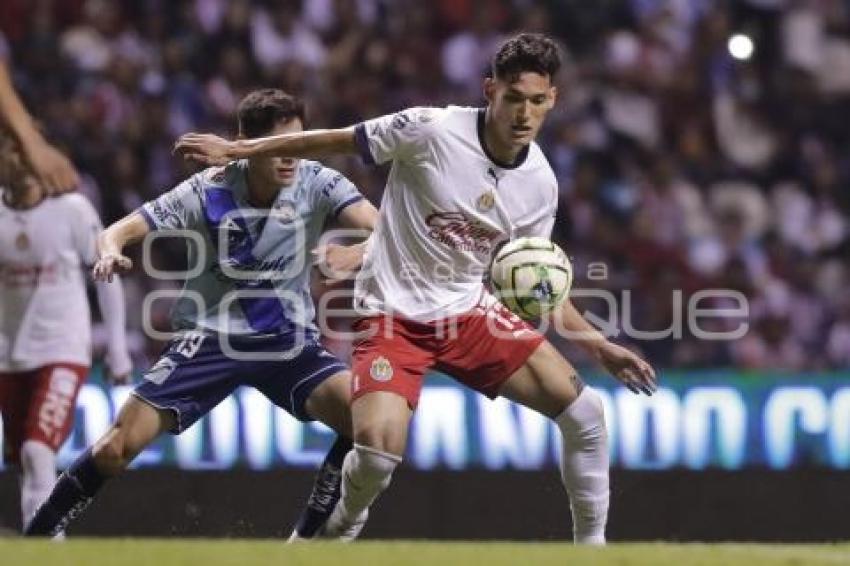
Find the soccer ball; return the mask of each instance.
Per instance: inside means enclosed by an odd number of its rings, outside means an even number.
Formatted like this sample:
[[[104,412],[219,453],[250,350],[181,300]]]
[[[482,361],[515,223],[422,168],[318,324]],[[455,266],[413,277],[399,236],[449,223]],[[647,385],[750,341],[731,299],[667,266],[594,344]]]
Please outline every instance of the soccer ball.
[[[490,280],[498,298],[513,312],[524,319],[532,319],[553,310],[565,300],[572,285],[573,275],[571,263],[561,248],[548,239],[540,237],[524,237],[509,242],[499,250],[490,268]]]

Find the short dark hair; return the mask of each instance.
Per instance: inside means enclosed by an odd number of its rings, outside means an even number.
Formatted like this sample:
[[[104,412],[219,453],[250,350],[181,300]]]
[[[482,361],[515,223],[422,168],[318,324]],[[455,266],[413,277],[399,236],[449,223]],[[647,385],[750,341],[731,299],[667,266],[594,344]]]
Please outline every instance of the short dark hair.
[[[492,63],[492,72],[494,77],[513,82],[522,72],[532,72],[553,78],[561,67],[561,59],[557,44],[551,39],[543,34],[533,33],[523,33],[509,39],[501,46]]]
[[[302,100],[279,89],[261,89],[250,93],[243,98],[237,109],[238,128],[241,135],[249,138],[262,136],[269,133],[279,122],[287,123],[297,117],[306,128],[305,108]]]

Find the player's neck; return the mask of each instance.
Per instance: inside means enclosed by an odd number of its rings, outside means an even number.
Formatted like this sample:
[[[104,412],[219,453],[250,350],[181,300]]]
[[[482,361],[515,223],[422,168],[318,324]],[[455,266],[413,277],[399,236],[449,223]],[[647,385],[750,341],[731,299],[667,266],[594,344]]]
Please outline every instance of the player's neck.
[[[519,146],[502,143],[497,136],[489,108],[484,112],[484,124],[480,131],[481,133],[483,148],[486,154],[499,165],[508,165],[515,164],[527,146]]]
[[[270,184],[258,178],[256,171],[249,166],[246,177],[247,193],[248,200],[251,205],[257,208],[271,208],[275,201],[280,190],[279,186]]]
[[[32,208],[40,203],[44,198],[43,191],[36,184],[28,184],[26,187],[13,190],[7,188],[3,193],[3,202],[9,207],[15,209],[27,209]]]

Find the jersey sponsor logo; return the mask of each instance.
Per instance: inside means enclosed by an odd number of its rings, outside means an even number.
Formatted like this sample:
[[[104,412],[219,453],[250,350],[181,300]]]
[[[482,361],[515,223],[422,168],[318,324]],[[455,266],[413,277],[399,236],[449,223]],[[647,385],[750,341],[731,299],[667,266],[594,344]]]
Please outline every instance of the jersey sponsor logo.
[[[384,382],[390,381],[393,375],[393,368],[389,360],[382,356],[375,359],[372,363],[370,369],[370,375],[375,381]]]
[[[474,218],[468,216],[462,212],[434,212],[426,218],[426,223],[429,227],[429,237],[458,251],[470,251],[478,253],[490,253],[496,240],[502,235],[497,231],[486,226]]]
[[[59,281],[59,276],[62,272],[58,263],[49,263],[44,265],[12,265],[0,266],[0,282],[8,288],[25,287],[34,287],[38,285],[55,284]]]
[[[245,281],[244,285],[255,285],[259,284],[261,279],[266,279],[272,277],[274,272],[284,271],[289,263],[294,259],[294,256],[287,257],[281,256],[276,258],[267,260],[256,260],[252,262],[243,262],[236,258],[231,257],[221,260],[219,264],[214,264],[211,268],[211,272],[217,276],[219,280],[226,281],[232,279],[225,274],[220,264],[226,264],[232,271],[240,271],[244,273],[251,273],[257,278],[257,282]]]

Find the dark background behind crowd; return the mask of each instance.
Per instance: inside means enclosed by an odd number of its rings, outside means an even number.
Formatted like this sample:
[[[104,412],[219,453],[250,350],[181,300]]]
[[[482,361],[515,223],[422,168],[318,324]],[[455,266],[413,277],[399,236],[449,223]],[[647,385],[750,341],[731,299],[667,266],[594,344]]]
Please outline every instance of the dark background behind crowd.
[[[307,99],[310,127],[338,127],[414,105],[482,105],[481,82],[488,61],[501,40],[518,30],[546,32],[561,41],[566,64],[558,80],[560,99],[539,140],[560,181],[560,208],[554,236],[574,260],[578,289],[596,289],[600,298],[577,301],[620,328],[657,332],[663,337],[643,340],[626,330],[620,339],[642,349],[657,366],[800,370],[850,369],[850,143],[850,3],[843,0],[477,0],[278,0],[3,0],[0,4],[0,55],[11,63],[17,88],[52,140],[63,146],[86,176],[83,190],[109,224],[177,183],[195,170],[170,154],[174,138],[189,130],[235,134],[234,110],[241,97],[257,87],[280,87]],[[687,304],[700,289],[728,289],[744,294],[749,305],[749,333],[736,341],[711,341],[694,335]],[[377,205],[386,171],[370,171],[352,158],[328,162],[344,171]],[[129,327],[140,329],[142,296],[164,285],[137,272],[126,279]],[[156,354],[157,345],[136,331],[133,347],[140,363]],[[716,332],[735,328],[743,321],[733,318],[699,320],[698,327]],[[699,303],[703,307],[734,308],[734,300],[713,298]],[[160,262],[180,264],[168,246],[159,246]],[[160,325],[167,315],[166,305],[158,302],[153,315]],[[600,290],[613,292],[617,306],[612,313]],[[581,362],[571,345],[558,343]]]

